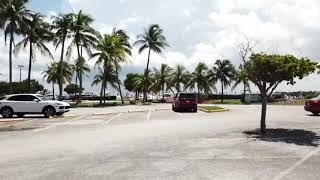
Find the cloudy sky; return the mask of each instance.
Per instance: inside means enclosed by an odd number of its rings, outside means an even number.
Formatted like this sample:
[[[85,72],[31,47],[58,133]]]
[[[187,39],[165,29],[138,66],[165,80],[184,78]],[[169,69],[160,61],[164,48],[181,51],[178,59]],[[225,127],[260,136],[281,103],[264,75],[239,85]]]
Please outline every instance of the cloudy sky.
[[[238,52],[239,44],[248,39],[255,42],[255,51],[285,54],[293,54],[300,57],[307,57],[316,61],[320,58],[320,46],[316,43],[320,42],[320,22],[320,2],[316,0],[217,0],[137,0],[50,0],[30,0],[28,7],[35,11],[39,11],[46,15],[53,15],[62,12],[68,12],[82,10],[92,16],[95,20],[94,27],[102,33],[108,33],[115,27],[123,29],[129,33],[133,42],[138,34],[142,32],[144,27],[152,23],[157,23],[164,29],[170,46],[162,55],[151,54],[151,66],[157,67],[163,62],[171,65],[184,64],[191,71],[199,61],[206,62],[211,66],[217,58],[227,58],[237,65],[241,62]],[[320,90],[320,75],[314,74],[292,86],[281,85],[278,91],[313,90]],[[135,48],[134,53],[130,59],[131,63],[123,66],[122,76],[129,72],[142,72],[146,62],[146,54],[138,55]],[[4,44],[2,32],[0,38],[0,64],[2,68],[0,80],[7,80],[8,70],[8,48]],[[33,67],[32,77],[41,80],[41,73],[52,60],[38,55]],[[29,52],[25,51],[14,57],[14,68],[19,64],[27,66]],[[93,71],[85,81],[85,88],[89,91],[97,91],[96,87],[90,88],[90,82],[95,72]],[[18,80],[19,74],[18,67],[14,69],[14,80]],[[22,76],[27,77],[26,67]],[[58,60],[59,51],[54,55]],[[94,64],[91,60],[89,64]]]

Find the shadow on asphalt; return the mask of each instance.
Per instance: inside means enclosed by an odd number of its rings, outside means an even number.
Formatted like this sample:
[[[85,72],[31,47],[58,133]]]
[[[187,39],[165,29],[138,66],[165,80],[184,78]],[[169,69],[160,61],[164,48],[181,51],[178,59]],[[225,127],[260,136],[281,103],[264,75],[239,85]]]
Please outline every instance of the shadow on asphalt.
[[[279,128],[277,129],[268,129],[266,130],[266,134],[260,134],[259,130],[246,131],[242,132],[247,135],[250,138],[258,139],[258,140],[270,142],[282,142],[290,144],[293,144],[301,146],[315,146],[315,147],[319,146],[320,136],[315,133],[316,132],[300,129],[285,129]]]

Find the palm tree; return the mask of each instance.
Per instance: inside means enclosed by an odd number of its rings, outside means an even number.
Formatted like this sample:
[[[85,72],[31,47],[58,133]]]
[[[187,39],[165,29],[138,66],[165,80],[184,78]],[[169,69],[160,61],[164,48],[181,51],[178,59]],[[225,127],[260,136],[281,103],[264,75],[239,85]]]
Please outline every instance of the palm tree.
[[[98,67],[98,71],[99,73],[94,77],[94,81],[92,82],[91,86],[97,85],[101,83],[100,100],[100,104],[102,104],[102,98],[104,99],[104,103],[105,103],[106,95],[106,89],[108,84],[115,89],[119,88],[116,86],[118,85],[120,80],[119,80],[112,64],[108,63],[106,63],[104,68]]]
[[[250,83],[249,85],[250,80],[248,79],[248,75],[246,71],[243,67],[244,66],[240,65],[239,70],[236,71],[235,76],[235,82],[233,86],[232,85],[232,90],[233,90],[242,83],[244,86],[244,92],[243,97],[245,97],[246,90],[251,91],[250,88]]]
[[[29,45],[29,58],[28,79],[28,86],[30,87],[31,74],[32,68],[32,62],[36,59],[36,55],[35,51],[38,50],[41,54],[46,55],[47,55],[53,59],[53,57],[50,51],[47,47],[45,43],[49,42],[53,38],[53,34],[50,32],[49,28],[49,24],[43,21],[43,16],[38,13],[34,14],[30,14],[31,18],[27,20],[27,25],[22,31],[24,37],[21,42],[18,43],[14,49],[15,53],[19,52],[20,49],[25,48]]]
[[[147,30],[146,28],[144,33],[137,36],[137,40],[134,44],[134,46],[139,46],[139,54],[141,54],[144,50],[148,49],[148,55],[145,78],[146,79],[144,87],[144,97],[143,101],[147,101],[147,92],[148,82],[150,55],[151,51],[155,52],[156,53],[161,54],[164,48],[169,46],[164,35],[163,34],[163,29],[161,29],[159,25],[155,24],[152,25],[151,24]]]
[[[197,88],[198,97],[199,95],[200,97],[200,93],[205,92],[203,93],[207,93],[211,92],[211,88],[215,90],[214,81],[211,81],[209,78],[208,69],[209,69],[207,65],[204,63],[200,62],[196,67],[194,72],[191,73],[187,83],[186,82],[185,89],[187,88],[194,89],[196,86]]]
[[[80,82],[81,82],[80,79],[82,79],[83,76],[90,72],[90,68],[88,64],[86,62],[84,58],[79,58],[81,59],[76,59],[73,67],[75,72],[76,78],[76,86],[77,84],[77,80],[79,80],[79,83],[82,85]],[[82,87],[79,89],[83,89]]]
[[[172,72],[172,68],[170,67],[166,64],[161,64],[160,68],[159,70],[155,68],[154,69],[154,73],[157,81],[159,81],[159,85],[162,92],[162,97],[164,98],[165,85],[166,86],[168,90],[170,87],[171,76]]]
[[[236,71],[235,70],[234,66],[232,64],[229,60],[217,60],[215,63],[215,65],[212,70],[210,74],[211,78],[212,78],[218,81],[219,79],[221,83],[221,103],[225,102],[224,101],[224,87],[230,86],[231,82],[234,80]]]
[[[181,87],[182,83],[184,85],[188,82],[188,78],[190,74],[183,65],[177,65],[174,71],[171,76],[171,80],[170,80],[172,85],[170,86],[174,87],[177,93],[181,92]]]
[[[114,28],[113,31],[113,36],[116,36],[114,46],[114,55],[111,56],[111,60],[112,60],[114,64],[115,70],[117,77],[119,77],[119,72],[118,72],[120,69],[121,68],[120,63],[124,63],[127,62],[127,57],[128,55],[131,56],[131,50],[132,48],[129,42],[129,37],[124,30],[116,30],[116,28]],[[118,86],[119,93],[121,98],[122,104],[124,104],[121,88],[121,81],[119,81]]]
[[[61,66],[62,67],[64,55],[65,45],[66,40],[71,37],[70,36],[71,31],[70,31],[73,20],[73,16],[70,12],[69,14],[59,14],[59,16],[54,16],[53,19],[54,19],[51,27],[52,30],[56,30],[55,34],[54,38],[55,37],[53,42],[56,47],[56,50],[61,44],[60,68]],[[62,96],[63,90],[63,83],[62,85],[63,79],[62,81],[63,75],[63,70],[61,67],[60,71],[60,77],[61,79],[59,85],[59,95]]]
[[[51,65],[47,67],[47,71],[45,71],[41,74],[44,74],[44,79],[48,79],[47,80],[48,83],[52,83],[53,93],[54,96],[54,85],[55,83],[62,84],[70,83],[72,81],[73,71],[73,66],[65,62],[61,65],[61,63],[53,62],[55,63],[51,63]],[[62,75],[61,77],[60,71],[62,69]]]
[[[76,14],[73,14],[73,18],[74,20],[71,27],[72,37],[72,41],[68,48],[67,56],[71,56],[73,47],[76,47],[78,56],[78,60],[85,61],[83,57],[82,50],[83,48],[91,57],[91,48],[94,47],[97,40],[96,38],[97,32],[90,26],[93,22],[93,20],[89,15],[83,14],[81,10]],[[82,73],[79,73],[79,79],[80,89],[82,89]],[[82,93],[80,90],[79,98],[77,102],[77,103],[81,103]],[[79,68],[81,69],[83,67],[77,66],[78,70]],[[79,65],[85,64],[83,63],[79,63]]]
[[[25,24],[26,18],[28,17],[29,11],[25,9],[27,8],[25,6],[28,1],[29,0],[0,0],[0,28],[4,30],[5,39],[5,43],[7,40],[7,36],[9,36],[9,83],[10,87],[9,89],[10,93],[12,91],[11,87],[12,81],[12,54],[14,42],[14,34],[21,34],[21,30]]]
[[[59,71],[58,68],[57,63],[51,63],[51,65],[49,66],[47,66],[47,70],[43,72],[42,71],[43,77],[44,80],[45,78],[48,84],[52,83],[52,87],[53,99],[55,99],[55,91],[54,84],[58,82],[59,75],[58,72]]]

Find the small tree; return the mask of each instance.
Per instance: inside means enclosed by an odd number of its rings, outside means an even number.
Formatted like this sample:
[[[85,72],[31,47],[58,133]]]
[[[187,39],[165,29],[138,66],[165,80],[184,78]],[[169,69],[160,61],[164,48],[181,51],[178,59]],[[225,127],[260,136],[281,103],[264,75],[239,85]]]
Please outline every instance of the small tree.
[[[262,102],[261,121],[260,130],[263,135],[266,129],[266,114],[268,99],[273,93],[277,87],[281,83],[286,81],[289,86],[289,84],[294,85],[296,78],[302,79],[315,71],[317,67],[317,63],[313,62],[306,58],[297,58],[291,55],[270,55],[262,53],[258,54],[252,54],[245,68],[247,72],[249,80],[251,81],[258,87],[261,94]]]
[[[74,84],[71,84],[67,85],[64,89],[64,91],[70,95],[76,95],[76,94],[81,92],[81,90],[79,86]]]

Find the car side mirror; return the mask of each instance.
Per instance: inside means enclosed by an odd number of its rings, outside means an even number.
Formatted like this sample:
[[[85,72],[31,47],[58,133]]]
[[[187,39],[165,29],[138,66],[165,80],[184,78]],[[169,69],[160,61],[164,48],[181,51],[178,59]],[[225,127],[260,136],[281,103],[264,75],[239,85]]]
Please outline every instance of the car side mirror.
[[[34,99],[33,102],[37,102],[37,103],[41,101],[38,99]]]

